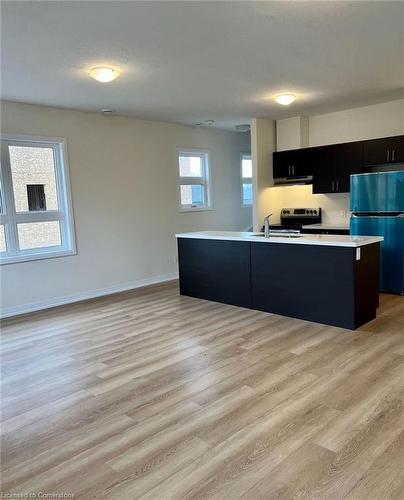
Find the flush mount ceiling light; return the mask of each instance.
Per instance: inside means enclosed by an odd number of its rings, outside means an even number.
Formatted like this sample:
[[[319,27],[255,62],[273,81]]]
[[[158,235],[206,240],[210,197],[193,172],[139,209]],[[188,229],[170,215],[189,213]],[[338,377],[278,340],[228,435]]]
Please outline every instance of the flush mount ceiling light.
[[[109,67],[94,67],[89,70],[89,75],[99,82],[105,83],[110,82],[116,79],[120,74],[121,73],[117,70]]]
[[[275,101],[279,104],[284,105],[289,105],[293,103],[296,99],[296,95],[292,94],[283,94],[275,97]]]

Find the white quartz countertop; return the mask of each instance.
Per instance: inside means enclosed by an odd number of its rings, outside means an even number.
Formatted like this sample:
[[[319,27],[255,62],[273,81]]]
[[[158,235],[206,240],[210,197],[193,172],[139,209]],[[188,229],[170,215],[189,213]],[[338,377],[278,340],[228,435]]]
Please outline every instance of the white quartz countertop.
[[[319,223],[317,224],[303,225],[302,228],[305,229],[309,229],[328,230],[349,230],[349,224],[339,223]]]
[[[202,231],[200,232],[193,232],[176,234],[176,238],[186,238],[218,240],[243,241],[252,242],[258,242],[266,244],[271,243],[314,245],[349,247],[360,247],[366,245],[383,241],[383,237],[375,236],[360,236],[338,235],[302,234],[298,237],[278,236],[272,236],[268,238],[263,237],[263,233],[245,232],[219,231]]]

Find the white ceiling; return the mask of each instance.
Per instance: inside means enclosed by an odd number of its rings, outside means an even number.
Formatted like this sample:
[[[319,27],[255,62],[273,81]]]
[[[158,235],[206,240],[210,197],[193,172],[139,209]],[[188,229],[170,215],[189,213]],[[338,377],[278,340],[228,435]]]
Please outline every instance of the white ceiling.
[[[2,99],[95,111],[111,107],[119,114],[188,124],[213,119],[218,127],[233,127],[254,117],[280,118],[300,114],[314,114],[395,99],[404,95],[404,2],[287,2],[121,2],[75,1],[69,2],[2,2]],[[122,76],[111,84],[100,84],[88,77],[87,68],[101,64],[112,64],[122,69]],[[270,98],[274,95],[285,91],[297,93],[298,101],[288,108],[281,107]]]

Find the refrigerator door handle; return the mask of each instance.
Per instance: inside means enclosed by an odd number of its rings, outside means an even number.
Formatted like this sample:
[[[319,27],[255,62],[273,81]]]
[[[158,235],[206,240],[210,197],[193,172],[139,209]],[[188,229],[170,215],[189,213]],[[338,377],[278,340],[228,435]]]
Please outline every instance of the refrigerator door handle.
[[[360,219],[361,218],[404,218],[404,213],[394,214],[396,213],[386,214],[376,214],[372,215],[371,213],[366,213],[360,214],[356,213],[352,213],[351,217],[354,218]]]

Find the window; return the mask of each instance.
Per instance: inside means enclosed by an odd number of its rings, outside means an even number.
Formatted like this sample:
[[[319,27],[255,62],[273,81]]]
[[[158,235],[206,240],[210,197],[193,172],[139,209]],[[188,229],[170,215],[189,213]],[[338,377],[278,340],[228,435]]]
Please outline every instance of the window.
[[[1,140],[0,215],[0,260],[2,264],[67,255],[75,253],[75,247],[68,173],[63,139],[28,137],[24,136],[4,135]]]
[[[251,206],[253,201],[252,186],[252,159],[250,154],[241,153],[241,183],[242,205],[245,206]]]
[[[179,188],[180,206],[181,210],[188,211],[209,209],[211,202],[209,175],[209,160],[207,151],[182,150],[178,152]]]
[[[35,184],[31,185],[27,185],[28,206],[29,211],[46,210],[46,198],[45,193],[44,184]]]

